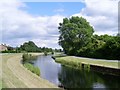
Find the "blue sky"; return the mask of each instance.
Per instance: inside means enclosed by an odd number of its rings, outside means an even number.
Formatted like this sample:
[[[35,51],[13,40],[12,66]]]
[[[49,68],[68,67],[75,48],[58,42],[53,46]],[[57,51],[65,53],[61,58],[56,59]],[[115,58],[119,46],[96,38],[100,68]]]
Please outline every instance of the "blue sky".
[[[81,2],[27,2],[25,3],[27,7],[27,8],[24,9],[29,13],[33,15],[38,15],[47,16],[45,15],[50,16],[57,14],[64,15],[64,16],[68,16],[72,15],[76,13],[78,13],[82,10],[81,9],[85,7],[85,4]]]
[[[58,44],[59,32],[58,28],[59,24],[65,17],[69,18],[72,16],[77,16],[81,17],[81,16],[87,20],[94,29],[95,33],[94,34],[102,35],[105,34],[114,35],[118,33],[118,7],[118,0],[80,0],[80,2],[21,2],[21,0],[12,0],[10,1],[2,0],[2,2],[0,2],[0,17],[2,17],[2,23],[0,20],[0,22],[3,25],[0,25],[0,30],[2,33],[2,35],[0,33],[0,36],[2,36],[2,43],[4,43],[8,45],[13,46],[15,47],[20,45],[27,41],[33,41],[35,42],[37,46],[42,47],[61,48]]]

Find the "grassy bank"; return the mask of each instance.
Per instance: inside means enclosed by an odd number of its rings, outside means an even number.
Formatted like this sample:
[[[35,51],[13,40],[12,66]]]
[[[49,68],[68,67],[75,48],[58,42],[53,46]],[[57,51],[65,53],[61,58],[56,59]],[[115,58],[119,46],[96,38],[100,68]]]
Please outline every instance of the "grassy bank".
[[[37,56],[35,55],[30,54],[26,53],[25,52],[22,56],[22,58],[23,66],[32,72],[39,76],[40,76],[40,69],[32,64],[30,63],[32,63],[34,62],[32,61],[37,59]]]
[[[39,76],[40,76],[40,69],[37,67],[36,67],[29,63],[25,63],[24,66],[25,67],[32,72]]]
[[[63,57],[56,57],[55,61],[64,65],[67,65],[78,68],[81,67],[81,64],[85,64],[87,68],[88,66],[89,68],[89,64],[90,65],[100,66],[110,68],[120,69],[120,67],[118,67],[118,63],[120,66],[120,62],[116,61],[104,60],[98,60],[86,58],[83,58],[71,56],[67,56]]]
[[[0,61],[0,66],[2,62],[2,80],[4,82],[2,82],[5,88],[56,88],[58,87],[48,81],[34,74],[30,71],[25,68],[21,63],[22,58],[22,54],[6,54],[2,55],[2,61],[1,63]],[[41,55],[41,53],[35,53],[35,55]]]

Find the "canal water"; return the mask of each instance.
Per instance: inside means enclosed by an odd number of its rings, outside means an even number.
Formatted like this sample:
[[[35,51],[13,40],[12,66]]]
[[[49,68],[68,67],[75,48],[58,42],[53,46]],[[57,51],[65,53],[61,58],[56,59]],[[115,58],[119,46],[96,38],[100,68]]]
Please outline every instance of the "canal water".
[[[93,71],[83,70],[84,69],[80,70],[75,69],[65,66],[64,66],[60,64],[55,62],[54,59],[51,58],[51,55],[47,55],[49,56],[38,56],[37,60],[34,61],[34,66],[38,66],[40,69],[41,74],[40,77],[41,77],[48,80],[49,81],[57,85],[58,86],[64,86],[66,88],[92,88],[94,90],[96,88],[104,88],[106,90],[111,90],[111,88],[118,88],[120,83],[120,78],[118,76],[108,75],[110,74],[105,74]]]

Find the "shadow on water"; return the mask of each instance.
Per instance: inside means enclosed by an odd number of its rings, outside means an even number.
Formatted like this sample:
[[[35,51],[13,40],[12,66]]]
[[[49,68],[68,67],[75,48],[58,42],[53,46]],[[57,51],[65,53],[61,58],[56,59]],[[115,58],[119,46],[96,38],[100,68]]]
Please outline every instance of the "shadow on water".
[[[92,88],[90,89],[95,88],[107,88],[109,90],[112,88],[118,88],[119,86],[119,84],[120,78],[115,76],[107,75],[104,74],[104,75],[100,73],[92,71],[82,70],[80,70],[74,69],[70,67],[62,66],[61,68],[61,72],[58,74],[59,80],[64,86],[66,88]]]
[[[40,68],[41,76],[42,78],[46,79],[51,82],[59,86],[67,88],[89,88],[90,90],[94,90],[96,88],[107,88],[107,90],[114,90],[111,88],[118,88],[119,86],[120,78],[117,76],[110,75],[106,74],[99,73],[99,72],[83,70],[83,69],[80,70],[65,66],[62,65],[55,62],[51,57],[51,55],[47,56],[39,56],[37,60],[35,62],[34,60],[34,65],[39,67]]]

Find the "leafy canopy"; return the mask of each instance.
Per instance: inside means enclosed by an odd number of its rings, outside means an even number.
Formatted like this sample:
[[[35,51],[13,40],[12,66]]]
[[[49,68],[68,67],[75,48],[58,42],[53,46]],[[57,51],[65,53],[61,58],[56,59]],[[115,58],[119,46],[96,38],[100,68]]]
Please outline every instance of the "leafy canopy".
[[[77,53],[76,50],[77,49],[81,48],[87,44],[88,44],[90,40],[92,35],[93,35],[94,30],[93,30],[92,26],[90,26],[89,22],[85,21],[87,20],[81,17],[72,17],[70,18],[65,18],[63,19],[63,23],[60,23],[58,28],[60,33],[59,40],[59,45],[61,45],[66,53],[72,55],[75,53]]]

